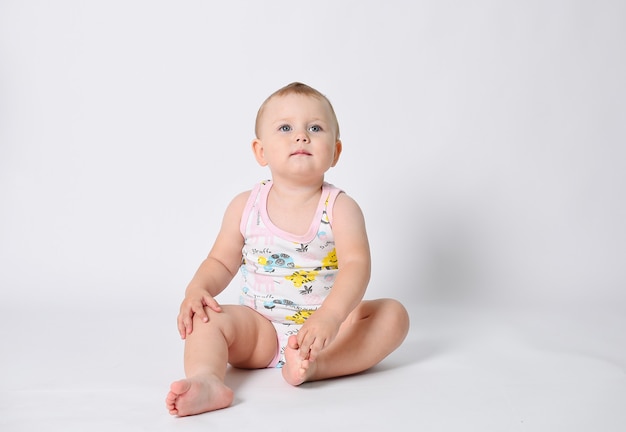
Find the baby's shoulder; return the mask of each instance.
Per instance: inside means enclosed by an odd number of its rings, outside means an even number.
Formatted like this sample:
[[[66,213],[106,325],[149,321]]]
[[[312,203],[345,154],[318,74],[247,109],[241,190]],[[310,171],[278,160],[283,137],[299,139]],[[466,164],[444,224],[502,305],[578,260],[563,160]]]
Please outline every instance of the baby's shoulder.
[[[226,215],[241,214],[246,206],[252,190],[247,190],[236,195],[231,201],[227,208]]]
[[[247,190],[239,193],[234,197],[230,203],[229,207],[234,207],[243,210],[246,205],[246,204],[250,198],[251,190]]]
[[[361,210],[359,204],[350,196],[346,193],[342,191],[342,192],[338,194],[333,207],[333,217],[340,217],[344,216],[349,218],[361,215]]]
[[[247,190],[242,192],[241,192],[234,197],[232,201],[234,202],[238,202],[242,201],[245,203],[249,198],[251,194],[252,190]]]

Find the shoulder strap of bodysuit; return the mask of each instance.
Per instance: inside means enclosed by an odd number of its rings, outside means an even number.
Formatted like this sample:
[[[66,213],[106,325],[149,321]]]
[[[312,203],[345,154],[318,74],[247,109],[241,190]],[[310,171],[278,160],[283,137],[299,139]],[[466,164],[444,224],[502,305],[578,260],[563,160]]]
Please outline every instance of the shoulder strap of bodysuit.
[[[268,184],[269,180],[267,180],[256,184],[252,189],[249,196],[245,206],[243,212],[240,224],[240,230],[244,238],[247,229],[251,212],[257,202],[262,188]]]

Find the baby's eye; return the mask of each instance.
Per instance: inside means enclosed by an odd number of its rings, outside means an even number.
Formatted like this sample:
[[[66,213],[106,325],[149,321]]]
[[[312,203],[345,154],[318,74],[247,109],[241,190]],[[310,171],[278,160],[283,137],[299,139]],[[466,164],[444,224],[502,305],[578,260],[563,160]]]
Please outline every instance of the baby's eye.
[[[283,132],[287,132],[291,131],[291,126],[290,126],[286,124],[285,125],[281,125],[279,128],[279,131]]]
[[[314,125],[309,127],[309,131],[314,132],[321,132],[322,130],[321,126],[317,125]]]

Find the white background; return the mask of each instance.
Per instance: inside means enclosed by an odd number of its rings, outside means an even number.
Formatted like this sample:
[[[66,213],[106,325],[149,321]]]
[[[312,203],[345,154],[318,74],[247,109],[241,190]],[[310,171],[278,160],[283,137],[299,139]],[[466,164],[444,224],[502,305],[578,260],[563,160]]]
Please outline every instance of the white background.
[[[143,0],[69,1],[0,0],[0,405],[0,430],[10,432],[41,430],[75,431],[290,430],[309,419],[324,430],[377,430],[409,424],[427,431],[624,431],[626,423],[626,222],[626,3],[620,0],[440,1],[159,1]],[[186,284],[211,247],[230,199],[270,174],[256,165],[250,149],[256,109],[271,92],[293,81],[302,81],[324,92],[333,103],[341,125],[345,153],[326,179],[344,189],[361,204],[367,220],[373,257],[373,278],[367,297],[397,297],[408,306],[412,324],[408,338],[400,348],[372,370],[354,377],[289,387],[276,370],[230,371],[226,383],[236,391],[236,403],[229,409],[186,419],[171,418],[162,404],[170,382],[183,376],[182,346],[174,322]],[[236,284],[219,298],[224,304],[237,301]]]
[[[373,279],[367,297],[393,296],[407,303],[470,301],[560,305],[564,302],[623,308],[626,304],[626,24],[626,3],[619,1],[319,1],[3,1],[0,5],[0,305],[20,311],[34,305],[83,307],[93,304],[164,306],[174,315],[188,280],[209,250],[229,199],[270,174],[256,165],[250,150],[256,109],[269,93],[294,80],[319,88],[333,102],[341,124],[344,153],[337,167],[328,172],[327,180],[342,187],[360,203],[366,215],[373,252]],[[221,301],[235,301],[237,295],[230,291]]]

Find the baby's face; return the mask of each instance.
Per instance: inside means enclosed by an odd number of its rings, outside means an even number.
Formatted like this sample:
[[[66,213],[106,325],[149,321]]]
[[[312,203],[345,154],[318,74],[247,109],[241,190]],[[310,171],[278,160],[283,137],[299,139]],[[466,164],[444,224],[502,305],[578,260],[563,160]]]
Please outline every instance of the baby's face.
[[[263,166],[269,166],[273,176],[282,175],[320,178],[331,167],[335,165],[341,151],[341,143],[337,136],[337,131],[331,109],[327,102],[312,96],[293,94],[282,96],[277,96],[268,101],[262,113],[259,125],[259,136],[253,141],[253,148],[258,162]]]

